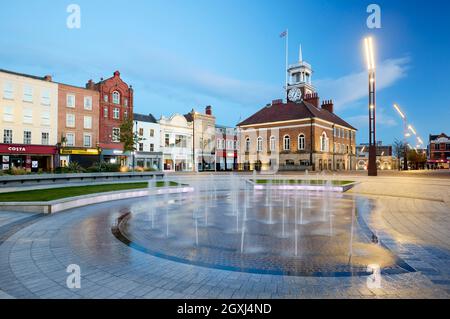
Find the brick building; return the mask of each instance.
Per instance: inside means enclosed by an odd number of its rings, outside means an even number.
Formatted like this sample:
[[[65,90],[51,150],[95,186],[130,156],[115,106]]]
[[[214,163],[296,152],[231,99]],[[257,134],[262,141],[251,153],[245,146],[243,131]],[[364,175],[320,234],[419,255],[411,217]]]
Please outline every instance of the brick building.
[[[429,143],[427,148],[428,158],[427,163],[429,167],[438,168],[449,168],[450,156],[450,138],[446,134],[442,133],[438,135],[429,135]]]
[[[215,160],[216,164],[216,171],[227,171],[234,170],[238,169],[238,157],[239,141],[238,130],[235,128],[218,125],[216,125],[216,131],[215,135],[216,141],[216,148],[215,152],[216,158]]]
[[[355,143],[356,129],[341,118],[334,111],[332,100],[323,101],[320,105],[320,99],[311,82],[312,71],[311,66],[300,58],[298,63],[289,67],[289,83],[287,87],[287,102],[280,100],[275,100],[261,109],[257,112],[237,125],[240,131],[240,148],[239,155],[240,169],[273,170],[344,170],[355,169]]]
[[[66,166],[70,162],[76,162],[85,167],[90,167],[94,163],[99,161],[99,156],[100,152],[98,135],[99,131],[99,92],[94,89],[88,89],[70,85],[62,84],[58,84],[58,144],[60,145],[59,152],[59,166]]]
[[[124,120],[128,118],[132,118],[133,112],[133,89],[121,79],[119,71],[115,71],[112,77],[105,80],[95,83],[91,80],[86,84],[86,89],[96,89],[99,93],[99,107],[100,111],[99,118],[99,145],[102,150],[101,157],[104,161],[126,165],[129,154],[125,154],[123,150],[123,145],[120,141],[120,127]]]

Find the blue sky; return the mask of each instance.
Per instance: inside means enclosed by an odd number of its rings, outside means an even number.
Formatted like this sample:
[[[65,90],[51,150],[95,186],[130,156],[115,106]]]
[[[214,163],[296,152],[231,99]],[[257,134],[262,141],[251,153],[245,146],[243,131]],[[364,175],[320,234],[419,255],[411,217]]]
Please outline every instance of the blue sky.
[[[338,1],[312,0],[308,1],[292,0],[190,0],[70,1],[51,1],[0,0],[0,68],[38,75],[51,74],[56,81],[83,86],[90,77],[96,81],[103,77],[110,77],[115,70],[120,70],[123,78],[135,88],[135,112],[152,113],[157,117],[174,113],[186,113],[193,108],[200,110],[210,103],[219,124],[234,125],[274,99],[283,97],[284,73],[284,41],[278,36],[284,29],[289,28],[290,63],[296,62],[300,42],[303,48],[303,56],[314,68],[313,80],[322,99],[334,99],[336,112],[359,129],[358,142],[367,142],[367,79],[362,47],[362,38],[370,33],[375,37],[378,72],[377,113],[377,139],[390,143],[402,134],[402,123],[392,107],[394,102],[401,106],[420,135],[426,140],[430,133],[449,132],[450,108],[449,80],[450,68],[450,18],[450,0],[421,1],[409,0],[370,1],[352,0]],[[366,6],[375,2],[381,6],[382,29],[369,30],[366,25]],[[75,3],[81,6],[81,29],[66,28],[67,5]]]

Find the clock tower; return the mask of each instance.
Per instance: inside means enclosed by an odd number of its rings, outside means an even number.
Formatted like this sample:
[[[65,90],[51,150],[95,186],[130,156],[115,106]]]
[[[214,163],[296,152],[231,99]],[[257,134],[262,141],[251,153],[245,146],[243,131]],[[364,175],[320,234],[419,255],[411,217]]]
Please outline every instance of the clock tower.
[[[289,79],[287,87],[287,93],[288,101],[294,102],[298,102],[302,101],[303,97],[310,94],[316,93],[315,89],[311,83],[311,79],[313,71],[310,64],[304,61],[302,57],[302,49],[300,45],[299,54],[299,59],[298,63],[289,66],[287,70],[289,75]]]

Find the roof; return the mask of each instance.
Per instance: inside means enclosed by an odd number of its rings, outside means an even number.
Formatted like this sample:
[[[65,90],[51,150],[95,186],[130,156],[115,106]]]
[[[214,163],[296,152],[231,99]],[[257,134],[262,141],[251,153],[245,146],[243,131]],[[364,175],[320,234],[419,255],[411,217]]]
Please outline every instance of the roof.
[[[293,102],[272,104],[264,107],[254,114],[237,125],[240,126],[276,122],[283,121],[296,120],[308,118],[318,118],[345,127],[356,130],[354,127],[335,114],[324,109],[315,107],[314,105],[305,101],[298,103]]]
[[[142,122],[157,123],[157,121],[152,114],[145,115],[143,114],[133,113],[133,118],[134,120]]]
[[[184,114],[184,116],[188,122],[193,122],[193,117],[192,112],[190,113]]]
[[[34,79],[39,80],[45,81],[45,77],[36,76],[22,73],[12,71],[1,69],[0,68],[0,72],[2,72],[14,75],[26,77]],[[49,80],[48,82],[50,82]]]

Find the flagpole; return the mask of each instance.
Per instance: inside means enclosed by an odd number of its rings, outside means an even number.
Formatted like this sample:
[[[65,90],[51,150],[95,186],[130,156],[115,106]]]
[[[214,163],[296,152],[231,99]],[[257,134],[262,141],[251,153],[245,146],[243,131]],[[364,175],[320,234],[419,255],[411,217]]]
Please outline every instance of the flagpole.
[[[286,98],[286,102],[288,102],[288,93],[287,89],[288,85],[288,37],[289,39],[288,29],[286,29],[286,35],[285,58],[286,59],[285,62],[286,66],[285,71],[285,88]]]

